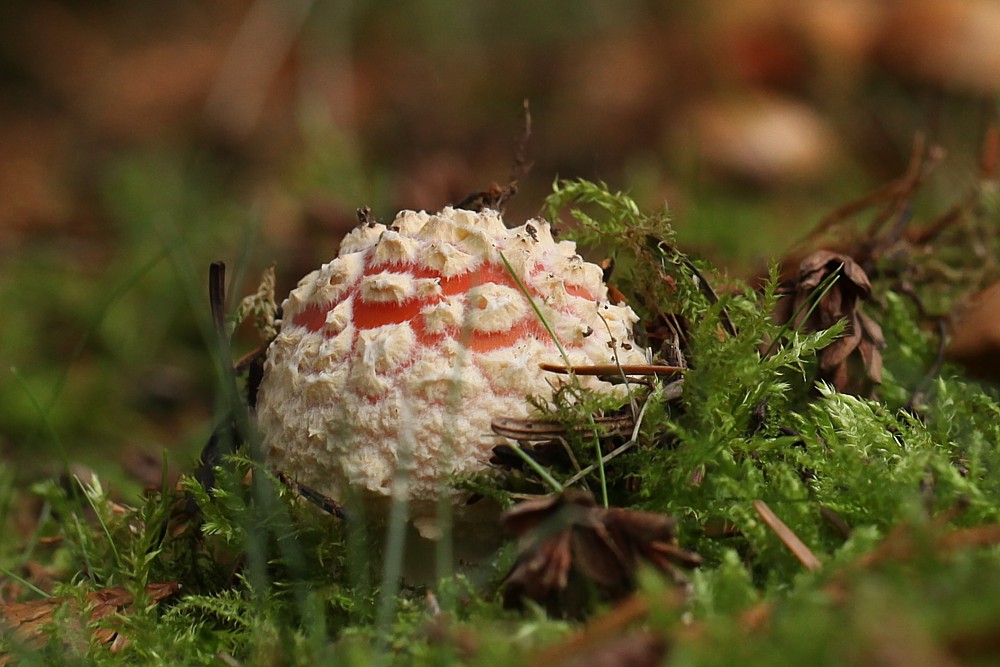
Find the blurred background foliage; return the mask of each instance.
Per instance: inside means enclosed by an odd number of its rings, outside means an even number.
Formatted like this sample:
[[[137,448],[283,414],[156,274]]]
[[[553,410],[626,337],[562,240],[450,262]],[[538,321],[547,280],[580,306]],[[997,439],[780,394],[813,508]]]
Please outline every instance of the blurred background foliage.
[[[228,262],[235,297],[251,291],[262,268],[277,261],[280,294],[333,254],[361,205],[385,220],[401,208],[436,209],[510,177],[528,99],[533,123],[526,154],[533,165],[507,209],[515,222],[536,214],[555,176],[600,180],[630,192],[643,208],[669,205],[682,247],[744,277],[756,274],[835,207],[904,172],[917,132],[947,153],[917,202],[929,217],[946,209],[974,184],[983,135],[996,116],[995,95],[1000,85],[1000,5],[988,0],[718,0],[694,3],[551,0],[472,1],[194,0],[8,0],[0,6],[0,424],[0,459],[24,477],[55,473],[74,460],[138,484],[158,484],[164,447],[175,470],[189,466],[212,426],[214,384],[208,332],[207,266],[216,259]],[[249,330],[240,334],[237,353],[257,344]]]

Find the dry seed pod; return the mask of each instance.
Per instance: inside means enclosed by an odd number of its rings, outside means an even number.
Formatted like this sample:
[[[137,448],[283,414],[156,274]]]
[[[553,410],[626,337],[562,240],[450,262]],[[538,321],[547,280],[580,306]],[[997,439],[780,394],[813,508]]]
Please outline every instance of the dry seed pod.
[[[521,607],[525,599],[533,600],[555,614],[580,615],[586,607],[586,589],[591,585],[603,600],[617,600],[634,590],[637,570],[642,562],[672,576],[678,585],[686,584],[686,580],[676,567],[696,567],[702,562],[698,555],[679,548],[676,537],[676,519],[662,514],[615,508],[598,507],[590,493],[568,489],[561,494],[525,501],[504,512],[500,519],[503,529],[519,538],[519,555],[503,583],[504,606]]]
[[[865,271],[849,256],[820,249],[806,257],[799,266],[797,279],[784,289],[789,295],[779,301],[775,315],[779,322],[788,322],[795,314],[796,320],[791,324],[805,331],[821,331],[844,319],[848,323],[843,335],[819,353],[820,378],[832,383],[838,391],[865,394],[882,380],[882,351],[886,345],[881,326],[861,311],[861,303],[871,297],[871,284]],[[813,308],[809,307],[818,287],[835,272],[840,272],[840,278]],[[861,373],[851,367],[852,360],[859,362]]]

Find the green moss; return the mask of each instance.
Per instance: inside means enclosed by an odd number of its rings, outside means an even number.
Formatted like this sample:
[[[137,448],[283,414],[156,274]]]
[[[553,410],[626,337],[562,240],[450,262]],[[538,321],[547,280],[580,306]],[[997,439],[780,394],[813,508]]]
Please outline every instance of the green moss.
[[[904,656],[937,651],[975,661],[1000,612],[997,598],[981,593],[1000,586],[1000,548],[941,550],[932,548],[939,531],[1000,521],[1000,404],[995,393],[945,370],[929,378],[938,342],[919,322],[910,301],[878,283],[876,313],[886,331],[885,379],[877,401],[855,397],[814,382],[817,352],[843,332],[841,327],[811,334],[777,326],[770,316],[777,298],[777,271],[757,290],[730,282],[718,296],[704,287],[705,276],[719,283],[715,271],[674,248],[665,215],[641,213],[627,196],[584,181],[558,183],[548,203],[551,216],[568,207],[578,227],[566,233],[615,257],[615,282],[648,318],[673,313],[683,328],[684,393],[669,401],[662,380],[636,387],[629,397],[595,397],[575,387],[537,405],[566,429],[570,456],[545,466],[551,478],[599,493],[604,487],[615,505],[665,512],[679,517],[681,544],[702,554],[706,564],[691,576],[691,596],[680,608],[654,604],[671,584],[644,572],[642,592],[655,606],[648,627],[668,638],[669,665],[862,664],[890,652]],[[28,561],[44,563],[61,582],[54,592],[77,599],[103,587],[120,586],[141,598],[147,584],[176,580],[180,593],[154,606],[139,604],[118,619],[132,642],[118,654],[79,638],[69,611],[55,613],[50,643],[34,651],[6,637],[3,649],[24,653],[23,664],[218,664],[220,654],[245,665],[380,664],[523,664],[534,649],[564,638],[577,628],[533,608],[518,615],[500,610],[495,586],[476,590],[459,575],[428,591],[380,579],[380,542],[360,517],[336,520],[298,498],[246,453],[227,458],[211,490],[186,477],[180,490],[164,486],[123,511],[104,487],[90,480],[41,483],[30,491],[42,519],[27,551],[0,539],[0,566],[16,574]],[[821,571],[808,573],[756,511],[753,501],[764,501],[822,562]],[[512,489],[544,490],[538,473],[527,467],[512,477],[457,481],[505,497]],[[628,413],[638,407],[640,422],[635,434],[595,440],[593,415]],[[906,555],[864,567],[858,562],[903,525],[912,537]],[[0,467],[0,520],[11,534],[24,494],[14,490],[13,475]],[[387,604],[388,623],[376,623],[381,592],[398,586],[400,595]],[[768,621],[751,629],[747,619],[763,610]],[[191,499],[203,510],[198,518],[184,513]],[[40,537],[59,537],[53,545],[39,546]],[[596,471],[606,457],[603,482]],[[433,614],[436,599],[446,607]]]

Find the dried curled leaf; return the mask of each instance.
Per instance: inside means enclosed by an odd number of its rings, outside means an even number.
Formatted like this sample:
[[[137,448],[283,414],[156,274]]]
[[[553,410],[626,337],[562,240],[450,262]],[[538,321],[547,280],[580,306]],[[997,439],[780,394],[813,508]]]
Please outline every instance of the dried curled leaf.
[[[964,365],[969,372],[975,376],[996,381],[1000,379],[1000,320],[996,315],[1000,307],[1000,282],[996,282],[974,296],[955,313],[947,352],[948,358]]]
[[[594,590],[602,600],[618,600],[634,589],[636,572],[640,563],[645,562],[670,575],[680,584],[685,581],[674,565],[690,567],[700,564],[700,557],[679,548],[677,544],[674,518],[654,513],[598,507],[589,493],[569,489],[561,494],[523,502],[500,516],[502,528],[520,539],[520,554],[503,583],[505,607],[519,607],[524,599],[534,600],[553,613],[580,614],[585,607],[589,590]]]
[[[85,596],[83,614],[77,607],[77,599],[68,597],[52,598],[33,601],[0,605],[0,628],[8,629],[18,644],[31,649],[38,649],[45,645],[47,629],[54,620],[57,610],[66,605],[71,605],[71,610],[92,633],[97,642],[108,646],[115,653],[125,647],[129,640],[114,623],[97,625],[99,621],[115,614],[126,613],[134,603],[133,595],[119,586],[90,592]],[[149,584],[146,588],[147,604],[154,604],[179,592],[180,584],[176,582]],[[0,666],[10,663],[12,656],[0,653]]]
[[[844,335],[820,352],[820,379],[830,382],[840,391],[861,394],[867,393],[873,385],[880,384],[882,377],[882,351],[885,347],[885,340],[880,326],[861,311],[860,304],[871,296],[871,284],[865,271],[849,256],[821,249],[809,255],[800,264],[797,277],[782,289],[787,296],[779,301],[775,314],[778,321],[783,324],[789,322],[797,329],[808,332],[822,331],[829,328],[841,320],[846,320],[847,324]],[[837,281],[824,293],[817,293],[834,275]],[[858,377],[857,365],[863,369],[864,377]]]

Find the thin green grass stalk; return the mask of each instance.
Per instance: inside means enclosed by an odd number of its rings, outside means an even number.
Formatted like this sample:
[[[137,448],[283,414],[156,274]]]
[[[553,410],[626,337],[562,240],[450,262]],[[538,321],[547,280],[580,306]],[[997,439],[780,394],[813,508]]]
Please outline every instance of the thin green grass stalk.
[[[35,522],[35,529],[29,542],[24,548],[20,557],[17,562],[17,570],[30,562],[34,555],[34,552],[39,543],[40,537],[40,528],[46,524],[52,515],[52,504],[46,499]]]
[[[0,528],[6,526],[8,517],[15,495],[14,478],[13,471],[0,465],[0,485],[4,490],[3,496],[0,499]]]
[[[808,320],[819,304],[840,278],[843,262],[839,269],[833,272],[822,281],[813,292],[808,300],[799,307],[781,327],[760,359],[766,359],[774,351],[775,347],[784,337],[807,304],[809,308],[802,320],[802,324]],[[798,330],[799,324],[794,330]]]
[[[87,571],[87,576],[96,584],[95,573],[95,569],[86,545],[86,540],[88,539],[88,535],[75,511],[71,513],[74,527],[78,535],[80,549]]]
[[[523,451],[518,443],[512,440],[508,440],[509,445],[517,455],[525,461],[527,465],[541,477],[556,493],[560,493],[564,490],[564,486],[557,481],[545,468]]]
[[[21,577],[12,571],[0,566],[0,573],[1,573],[17,582],[43,598],[52,598],[53,596],[38,587],[26,579]]]
[[[43,406],[31,390],[26,381],[17,368],[13,366],[9,368],[11,373],[29,401],[38,414],[42,423],[41,426],[48,432],[53,444],[55,445],[57,449],[63,464],[63,471],[69,476],[69,462],[64,444],[51,420],[49,408]]]
[[[567,367],[569,375],[576,381],[576,377],[573,371],[572,364],[561,342],[543,315],[526,287],[514,270],[502,251],[498,251],[505,268],[529,303],[535,313],[556,345],[559,352]]]
[[[435,543],[435,576],[438,581],[444,580],[453,574],[454,553],[453,538],[453,515],[450,498],[447,493],[439,493],[436,511],[436,521],[439,532],[439,536]],[[454,605],[454,596],[450,594],[450,587],[438,588],[438,601],[443,611],[451,611]]]
[[[571,486],[590,474],[596,469],[603,468],[603,465],[629,450],[637,444],[636,440],[631,439],[607,454],[602,456],[599,462],[587,466],[565,481],[565,486]],[[607,498],[605,498],[605,508],[607,508]]]
[[[122,561],[114,539],[105,521],[102,513],[95,501],[92,493],[98,489],[89,490],[77,476],[73,475],[74,480],[82,491],[84,496],[94,513],[108,542],[114,558],[116,566],[120,572],[124,572]]]
[[[451,500],[446,492],[439,493],[436,511],[436,519],[440,534],[435,544],[435,574],[439,581],[451,576],[454,568],[453,515]],[[468,363],[469,349],[468,343],[472,332],[470,318],[471,312],[467,310],[463,318],[460,352],[453,369],[451,386],[449,387],[448,408],[458,413],[461,406],[461,373]],[[455,602],[451,587],[445,587],[438,590],[438,601],[442,611],[452,611]],[[454,444],[451,432],[446,432],[444,439],[445,451],[448,458],[454,455]],[[470,285],[470,290],[480,285],[482,281],[477,281],[474,285]],[[475,272],[473,279],[478,280],[479,272]]]
[[[166,252],[160,252],[149,259],[127,278],[121,282],[105,296],[104,300],[97,309],[96,315],[91,319],[86,330],[77,343],[54,385],[50,397],[43,406],[32,398],[46,427],[51,433],[53,430],[48,422],[50,413],[66,385],[72,365],[81,357],[87,345],[103,322],[114,303],[126,294],[137,284],[159,263],[166,257]],[[35,439],[33,434],[28,440]]]
[[[629,440],[621,445],[611,452],[601,458],[605,464],[635,446],[638,442],[638,436],[640,427],[648,405],[648,400],[643,405],[636,419],[632,434]],[[565,482],[565,486],[571,486],[582,479],[593,471],[598,464],[594,463],[579,471]]]
[[[614,457],[605,458],[600,445],[600,440],[597,434],[597,428],[592,413],[588,413],[588,420],[594,434],[594,439],[602,491],[602,501],[605,508],[609,508],[609,503],[604,463]],[[633,395],[629,381],[621,366],[616,347],[612,350],[617,367],[627,392],[633,417],[638,421],[639,411]],[[608,331],[609,338],[613,338],[611,330],[605,318],[598,311],[598,315]],[[625,450],[618,448],[618,454]],[[632,441],[634,445],[634,435]]]
[[[633,418],[637,418],[639,411],[635,398],[631,390],[631,386],[628,378],[621,366],[617,346],[612,348],[612,353],[621,378],[628,394],[632,414]],[[611,329],[603,315],[598,311],[598,316],[606,328],[610,339],[614,338]]]
[[[523,283],[501,250],[499,254],[506,269],[511,276],[554,342],[566,366],[572,382],[576,385],[577,390],[580,390],[579,381],[573,370],[572,364],[561,342],[547,321]],[[606,474],[603,462],[603,453],[600,446],[600,442],[595,421],[592,414],[588,412],[587,419],[594,435],[594,442],[599,474],[603,506],[607,509],[609,502]]]
[[[253,224],[247,225],[247,233],[243,235],[240,251],[230,276],[228,276],[229,286],[242,285],[252,263],[254,251],[259,241],[260,233],[260,213],[256,213],[249,217]],[[227,314],[233,307],[233,300],[236,295],[235,290],[227,289],[226,298],[226,310]],[[228,331],[231,336],[233,331]]]
[[[382,585],[376,619],[376,629],[379,640],[380,658],[385,661],[391,659],[388,642],[395,614],[405,554],[409,499],[410,458],[413,434],[410,429],[404,428],[403,446],[399,450],[396,472],[393,479],[392,498],[386,534],[386,542],[383,565]],[[402,414],[401,419],[404,426],[410,423],[409,414]],[[408,411],[404,403],[404,411]]]
[[[408,493],[408,480],[402,479],[409,474],[397,475],[393,484],[393,501],[390,507],[383,567],[382,583],[376,621],[376,626],[382,650],[388,652],[388,644],[384,642],[391,632],[402,573],[402,565],[405,554],[406,523],[408,518],[408,503],[403,494]]]
[[[132,555],[135,565],[132,575],[135,590],[136,600],[145,599],[145,588],[149,581],[150,568],[154,556],[159,556],[167,539],[167,532],[160,529],[169,521],[170,511],[170,497],[168,451],[164,449],[161,455],[161,478],[159,498],[151,513],[152,520],[147,520],[138,548],[133,546]]]
[[[160,496],[160,507],[163,517],[169,517],[170,496],[171,486],[169,482],[168,451],[165,447],[162,453]],[[166,538],[165,532],[161,540]]]
[[[366,529],[368,525],[364,505],[360,502],[352,490],[348,488],[345,502],[356,509],[345,517],[346,563],[347,581],[356,599],[366,605],[360,611],[360,615],[367,618],[373,617],[376,610],[372,608],[373,597],[373,578],[370,564],[371,532]]]
[[[265,517],[277,513],[289,528],[293,524],[286,508],[279,501],[271,480],[264,473],[266,463],[255,426],[237,388],[235,375],[232,371],[232,356],[228,337],[217,331],[207,311],[199,286],[202,282],[198,277],[188,246],[178,234],[170,216],[154,216],[154,222],[182,289],[194,312],[198,313],[197,321],[208,349],[214,352],[216,375],[221,397],[217,424],[228,415],[232,418],[256,467],[251,486],[254,511]],[[250,580],[256,595],[263,601],[272,583],[268,574],[267,537],[252,529],[252,516],[246,516],[247,551]],[[282,535],[275,533],[275,541],[281,557],[293,574],[303,574],[305,561],[301,549],[294,539],[284,539]],[[313,618],[324,613],[321,605],[310,604],[306,584],[293,580],[292,591],[301,618]],[[318,621],[307,625],[307,639],[316,649],[325,642],[325,623]],[[294,638],[287,633],[280,633],[286,651],[295,651]]]
[[[604,457],[599,438],[595,421],[591,412],[587,410],[587,416],[588,422],[594,435],[594,446],[597,462],[601,490],[602,504],[604,508],[609,508],[609,499],[607,482],[604,461]]]
[[[48,410],[44,408],[31,391],[24,379],[15,367],[11,367],[11,372],[35,409],[38,411],[42,424],[49,433],[59,453],[64,472],[67,476],[71,476],[68,456],[64,445],[50,418]],[[88,577],[93,581],[96,573],[86,545],[87,534],[76,513],[72,512],[73,523],[79,537],[81,553],[85,563]],[[70,485],[70,493],[76,497],[76,487]]]
[[[275,488],[276,482],[268,474],[265,454],[262,450],[258,431],[238,389],[231,364],[232,354],[228,331],[216,332],[209,318],[201,316],[202,327],[212,331],[219,357],[217,372],[223,386],[223,404],[227,406],[255,466],[252,489],[257,511],[266,517],[277,513],[287,529],[292,527],[292,519]],[[303,582],[292,581],[292,590],[300,616],[311,621],[306,627],[307,640],[313,644],[314,651],[318,651],[326,640],[325,609],[316,603]],[[240,283],[250,259],[254,243],[259,236],[259,216],[251,216],[253,224],[249,225],[240,257],[233,272],[227,278],[226,300],[227,310],[234,291],[230,286]],[[275,542],[282,559],[294,577],[305,573],[305,555],[296,541],[275,531]],[[266,564],[266,541],[251,530],[247,530],[248,537],[258,542],[256,549],[262,565]],[[175,246],[184,253],[186,266],[193,267],[186,245]],[[267,574],[262,572],[260,581],[267,582]]]
[[[582,468],[571,446],[564,437],[559,436],[557,439],[567,456],[573,468],[576,472],[580,472]],[[564,485],[569,487],[569,484]]]

